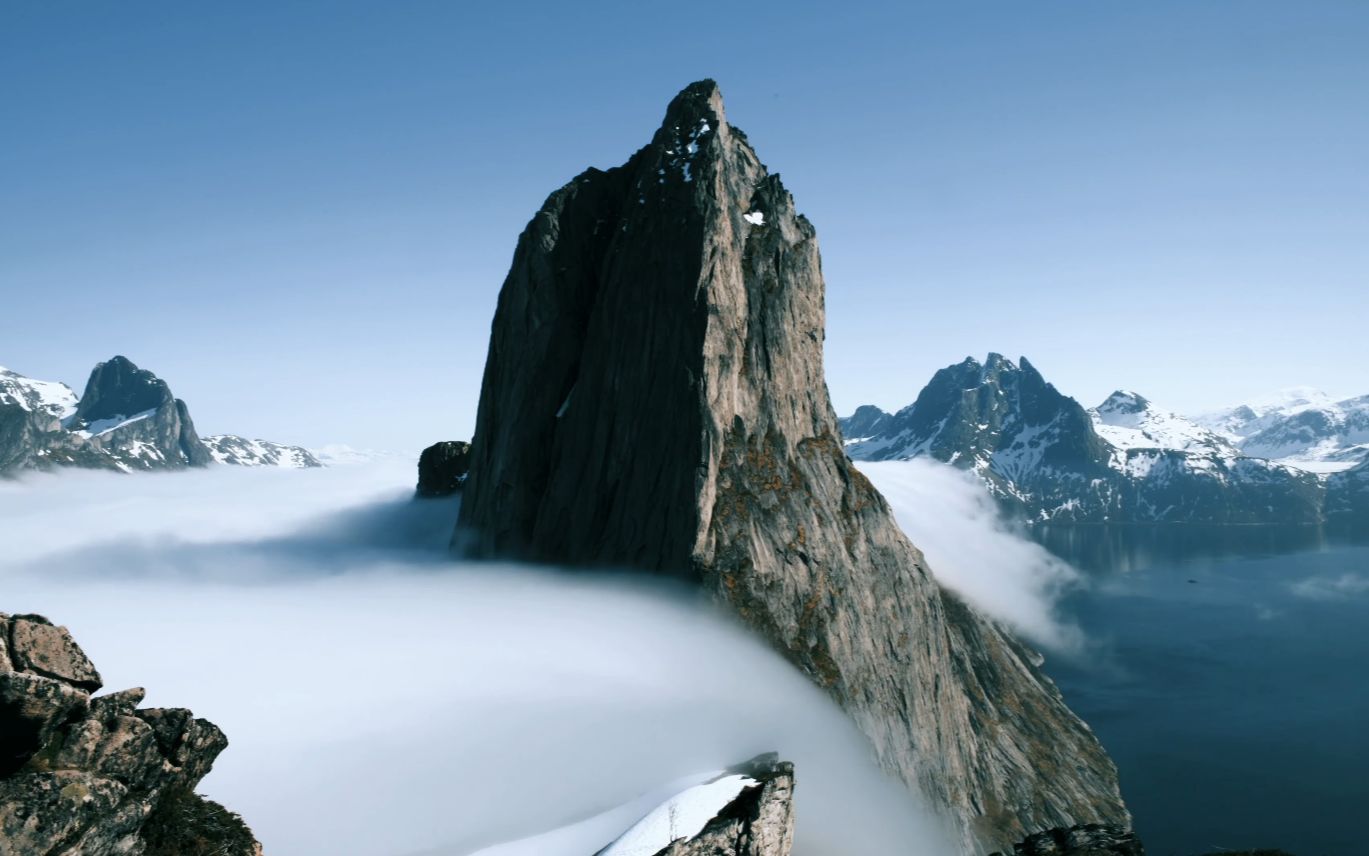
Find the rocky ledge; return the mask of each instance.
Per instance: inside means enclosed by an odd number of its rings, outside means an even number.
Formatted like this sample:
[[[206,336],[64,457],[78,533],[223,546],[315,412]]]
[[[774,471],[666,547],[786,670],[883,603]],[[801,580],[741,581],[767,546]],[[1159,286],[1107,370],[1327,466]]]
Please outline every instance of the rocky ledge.
[[[1035,834],[1014,846],[1011,856],[1144,856],[1143,846],[1134,833],[1119,827],[1099,824],[1084,824],[1066,828],[1058,828]],[[1006,854],[993,854],[993,856],[1006,856]]]
[[[145,692],[139,687],[92,697],[102,686],[100,674],[64,627],[56,626],[40,615],[0,615],[0,856],[56,856],[60,854],[140,856],[255,856],[261,849],[240,817],[193,792],[228,742],[221,729],[183,709],[138,709]]]
[[[684,791],[651,812],[617,840],[593,856],[624,856],[648,852],[658,856],[787,856],[791,851],[794,821],[793,807],[794,773],[791,763],[780,761],[775,753],[767,753],[725,770],[710,781]],[[680,829],[681,824],[696,824],[688,831]]]

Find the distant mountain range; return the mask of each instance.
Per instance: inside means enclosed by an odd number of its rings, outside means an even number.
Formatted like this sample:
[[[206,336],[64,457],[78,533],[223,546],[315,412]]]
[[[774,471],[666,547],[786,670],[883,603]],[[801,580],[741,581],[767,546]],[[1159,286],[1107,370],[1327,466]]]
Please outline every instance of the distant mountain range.
[[[1348,469],[1369,458],[1369,395],[1337,401],[1315,389],[1301,388],[1288,391],[1264,402],[1243,405],[1195,418],[1195,422],[1219,434],[1236,445],[1246,454],[1278,460],[1289,465],[1315,472],[1335,472]]]
[[[974,472],[1006,509],[1033,522],[1078,523],[1310,524],[1363,517],[1369,507],[1369,396],[1337,402],[1316,393],[1297,394],[1278,401],[1238,407],[1192,420],[1160,408],[1135,392],[1117,391],[1092,410],[1056,390],[1024,357],[1016,363],[992,353],[983,364],[971,358],[937,372],[912,405],[892,414],[867,404],[840,421],[848,454],[856,461],[903,460],[928,457]]]
[[[164,380],[119,355],[95,367],[80,398],[63,383],[33,379],[0,367],[0,475],[11,475],[19,471],[69,466],[129,472],[204,467],[218,463],[251,466],[316,467],[323,465],[307,449],[230,435],[198,436],[185,402],[175,397]]]

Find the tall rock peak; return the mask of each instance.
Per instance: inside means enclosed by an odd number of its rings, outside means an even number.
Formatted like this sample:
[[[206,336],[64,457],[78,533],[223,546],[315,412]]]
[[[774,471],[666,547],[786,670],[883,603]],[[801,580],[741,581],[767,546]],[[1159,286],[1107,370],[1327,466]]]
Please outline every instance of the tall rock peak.
[[[988,853],[1041,829],[1083,822],[1128,822],[1111,761],[1036,666],[1037,657],[937,585],[921,556],[894,523],[888,504],[845,456],[823,375],[824,287],[815,231],[742,135],[726,123],[716,85],[704,80],[677,95],[656,138],[619,168],[585,173],[551,195],[521,235],[496,308],[458,530],[458,542],[476,554],[671,574],[694,581],[731,609],[848,710],[885,766],[947,813],[969,850]]]

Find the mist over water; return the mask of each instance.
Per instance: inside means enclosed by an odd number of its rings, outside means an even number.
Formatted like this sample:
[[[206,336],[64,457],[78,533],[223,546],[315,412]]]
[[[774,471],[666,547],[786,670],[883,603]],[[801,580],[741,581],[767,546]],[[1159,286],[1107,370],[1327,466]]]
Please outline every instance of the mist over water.
[[[1077,657],[1086,651],[1085,636],[1074,621],[1057,608],[1062,595],[1085,585],[1082,576],[1069,564],[1012,530],[981,483],[969,474],[938,462],[917,459],[909,461],[857,462],[857,466],[886,497],[901,528],[922,551],[938,581],[1033,644],[1050,652]]]
[[[0,484],[2,610],[41,613],[69,627],[105,677],[106,691],[145,685],[149,705],[186,706],[223,727],[232,742],[200,789],[244,816],[271,854],[458,854],[570,824],[659,791],[664,784],[775,749],[797,765],[797,853],[813,856],[898,852],[951,853],[934,819],[871,762],[865,741],[826,696],[771,651],[687,591],[638,580],[503,565],[455,563],[444,549],[456,511],[453,502],[411,502],[412,467],[405,461],[311,471],[215,470],[141,477],[77,471]],[[583,856],[608,842],[593,828],[537,847],[544,856]]]

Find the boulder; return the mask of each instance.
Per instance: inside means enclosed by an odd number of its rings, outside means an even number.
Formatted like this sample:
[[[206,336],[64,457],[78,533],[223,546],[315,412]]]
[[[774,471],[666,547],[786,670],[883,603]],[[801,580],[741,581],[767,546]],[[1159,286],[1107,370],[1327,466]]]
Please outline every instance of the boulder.
[[[470,444],[462,441],[442,441],[429,446],[421,453],[418,466],[418,481],[415,496],[422,498],[436,498],[450,496],[460,491],[468,473],[470,460]]]

